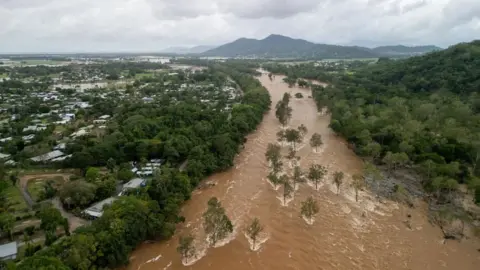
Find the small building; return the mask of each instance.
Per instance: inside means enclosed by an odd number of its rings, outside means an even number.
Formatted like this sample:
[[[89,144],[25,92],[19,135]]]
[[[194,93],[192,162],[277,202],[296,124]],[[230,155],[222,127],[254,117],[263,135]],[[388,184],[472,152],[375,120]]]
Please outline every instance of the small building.
[[[94,218],[98,218],[102,216],[103,214],[103,212],[104,206],[112,204],[117,198],[118,197],[111,197],[96,203],[91,206],[83,211],[86,214]]]
[[[8,137],[0,139],[0,142],[5,142],[10,141],[14,138],[10,137]]]
[[[11,260],[16,259],[18,250],[17,249],[17,242],[11,242],[11,243],[0,245],[0,260],[4,261],[5,260]]]
[[[55,150],[48,153],[38,156],[31,158],[32,161],[37,162],[43,162],[47,161],[64,156],[64,153],[62,151],[58,150]]]
[[[5,160],[9,159],[11,155],[10,154],[6,154],[0,153],[0,159]]]
[[[142,178],[133,178],[135,179],[131,179],[130,181],[123,185],[123,188],[124,190],[129,189],[133,189],[138,188],[142,186],[145,186],[146,180]]]
[[[126,191],[134,189],[141,187],[144,187],[146,184],[146,179],[140,178],[133,178],[128,182],[124,184],[122,190],[122,191],[117,195],[122,196]]]

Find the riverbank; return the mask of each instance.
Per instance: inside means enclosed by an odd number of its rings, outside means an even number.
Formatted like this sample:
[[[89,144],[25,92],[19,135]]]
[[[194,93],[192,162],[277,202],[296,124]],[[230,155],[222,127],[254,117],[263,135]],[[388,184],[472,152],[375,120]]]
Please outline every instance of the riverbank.
[[[355,202],[353,191],[348,186],[353,174],[361,172],[363,165],[344,140],[333,133],[329,128],[330,119],[329,115],[318,113],[313,99],[308,98],[310,90],[296,87],[290,88],[282,81],[283,77],[277,75],[272,81],[264,73],[259,79],[268,90],[274,104],[280,99],[284,92],[303,93],[304,99],[291,98],[293,113],[289,126],[296,127],[303,123],[309,130],[306,139],[315,132],[320,133],[324,142],[323,148],[316,152],[307,144],[298,151],[301,167],[305,170],[312,162],[327,166],[329,174],[318,192],[306,184],[301,185],[288,206],[282,206],[277,198],[282,190],[274,191],[266,179],[269,168],[264,155],[268,143],[276,142],[276,134],[280,127],[273,108],[265,117],[255,132],[247,137],[245,147],[235,160],[235,166],[227,171],[208,177],[205,181],[212,184],[207,188],[195,191],[191,199],[182,207],[182,214],[186,219],[185,224],[181,225],[173,238],[164,242],[143,244],[131,255],[129,269],[141,270],[158,269],[185,269],[176,250],[179,236],[189,233],[196,234],[196,247],[199,252],[196,262],[188,269],[227,269],[231,270],[258,269],[398,269],[476,269],[480,263],[480,254],[471,243],[450,241],[446,244],[442,244],[442,235],[439,229],[428,222],[424,208],[409,209],[390,201],[381,203],[369,192],[360,192],[359,203]],[[234,233],[220,248],[207,248],[203,238],[202,217],[207,201],[213,196],[219,198],[235,228]],[[258,217],[265,228],[268,238],[257,251],[253,252],[242,231],[245,225],[252,217]],[[313,225],[308,225],[300,216],[300,202],[312,194],[321,208]],[[336,189],[331,182],[331,174],[335,171],[343,171],[346,177],[340,195],[336,195]],[[407,215],[411,216],[411,230],[403,222]]]

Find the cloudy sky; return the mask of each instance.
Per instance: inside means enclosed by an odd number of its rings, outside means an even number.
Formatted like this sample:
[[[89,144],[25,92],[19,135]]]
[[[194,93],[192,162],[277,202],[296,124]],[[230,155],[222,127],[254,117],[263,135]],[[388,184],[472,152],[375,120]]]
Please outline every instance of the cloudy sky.
[[[430,44],[446,46],[459,42],[480,39],[480,0],[0,0],[0,52],[79,52],[126,51],[157,51],[172,46],[217,45],[243,37],[262,38],[272,33],[301,38],[320,43],[339,44],[352,44],[369,46],[400,43],[409,45]]]

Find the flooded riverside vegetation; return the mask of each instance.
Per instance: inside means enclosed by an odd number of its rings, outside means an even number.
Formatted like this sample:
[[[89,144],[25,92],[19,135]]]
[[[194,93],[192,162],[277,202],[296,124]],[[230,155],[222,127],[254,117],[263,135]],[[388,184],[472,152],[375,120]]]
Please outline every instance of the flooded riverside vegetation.
[[[480,254],[470,240],[443,242],[441,229],[428,223],[424,206],[410,209],[391,201],[380,201],[367,191],[353,188],[352,180],[362,174],[363,162],[348,147],[347,143],[329,129],[330,115],[318,111],[309,89],[288,86],[279,75],[270,78],[265,73],[258,79],[268,89],[274,106],[288,92],[292,95],[288,105],[292,108],[291,118],[284,127],[277,118],[273,106],[255,132],[249,135],[245,147],[235,160],[235,165],[227,171],[215,174],[204,180],[206,188],[196,190],[182,208],[182,214],[186,220],[170,240],[156,243],[145,243],[139,246],[130,257],[129,270],[172,269],[228,269],[232,270],[257,269],[444,269],[477,269],[480,264]],[[318,191],[310,183],[298,183],[289,204],[283,204],[283,189],[274,190],[268,178],[270,168],[265,156],[268,144],[277,142],[277,133],[283,129],[296,128],[303,124],[308,130],[302,143],[296,145],[296,155],[300,157],[297,163],[305,173],[312,163],[326,167],[327,173],[318,184]],[[207,208],[207,203],[213,196],[219,199],[233,225],[233,233],[212,248],[207,241],[203,226],[203,214]],[[188,261],[188,268],[184,265],[177,249],[181,235],[194,235],[196,255]],[[301,215],[302,203],[311,196],[318,206],[318,212],[310,226]],[[245,228],[249,226],[253,217],[257,217],[262,226],[262,232],[252,251],[252,243],[245,235]],[[310,144],[308,140],[316,133],[322,136],[322,144]],[[291,175],[294,169],[284,160],[283,172]],[[335,172],[344,173],[338,189],[334,178]],[[289,147],[282,143],[282,156],[288,155]],[[403,225],[407,212],[410,217],[410,227]],[[297,93],[302,93],[303,98],[292,98]]]

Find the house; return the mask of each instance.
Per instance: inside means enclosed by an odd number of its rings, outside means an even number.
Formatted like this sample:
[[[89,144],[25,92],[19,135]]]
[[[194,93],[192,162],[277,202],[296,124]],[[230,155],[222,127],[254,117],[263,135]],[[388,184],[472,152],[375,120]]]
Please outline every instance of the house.
[[[10,137],[8,137],[0,139],[0,142],[5,142],[10,141],[14,138]]]
[[[111,197],[96,203],[91,206],[83,211],[84,213],[85,214],[95,218],[101,217],[103,214],[103,210],[104,206],[112,204],[117,198],[115,197]]]
[[[124,184],[122,190],[119,194],[119,196],[122,196],[125,192],[129,190],[134,189],[145,186],[146,184],[146,179],[140,178],[133,178],[128,182]]]
[[[17,243],[15,242],[11,242],[11,243],[0,245],[0,260],[4,261],[7,260],[11,260],[16,259],[18,250],[17,249]]]
[[[72,154],[69,155],[63,156],[62,156],[55,158],[54,158],[49,161],[53,162],[56,162],[63,161],[67,159],[72,157]]]
[[[8,160],[3,164],[10,166],[14,166],[18,163],[13,160]]]
[[[0,159],[4,160],[9,159],[11,155],[10,154],[6,154],[0,153]]]
[[[62,151],[58,150],[55,150],[48,153],[38,156],[31,158],[32,161],[37,162],[43,162],[58,158],[62,156],[64,156],[64,154]]]
[[[87,128],[82,128],[76,132],[72,133],[71,136],[73,137],[77,137],[87,135],[89,132],[85,129]]]
[[[103,119],[97,119],[92,121],[94,122],[92,123],[99,124],[105,124],[107,120]]]
[[[152,176],[153,174],[153,170],[147,170],[143,169],[141,170],[136,172],[137,175],[140,176],[146,177],[147,176]]]
[[[48,128],[44,125],[31,125],[33,126],[28,126],[23,129],[23,132],[34,131],[40,131],[45,130]]]
[[[23,141],[28,143],[29,142],[35,138],[35,135],[33,134],[29,134],[31,135],[23,136],[22,135],[22,139]]]
[[[62,150],[66,149],[66,143],[61,143],[57,145],[52,149],[55,150]]]

